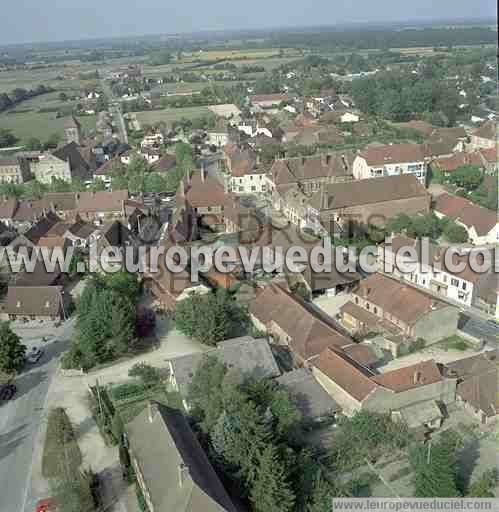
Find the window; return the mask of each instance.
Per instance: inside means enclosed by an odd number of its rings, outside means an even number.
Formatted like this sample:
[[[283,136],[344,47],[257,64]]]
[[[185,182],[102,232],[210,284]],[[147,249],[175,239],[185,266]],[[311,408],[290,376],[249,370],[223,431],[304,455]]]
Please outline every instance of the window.
[[[377,314],[378,312],[377,307],[374,307],[373,312],[374,310],[374,314]]]
[[[366,309],[369,310],[370,310],[370,304],[368,303],[366,303]]]
[[[467,287],[466,282],[463,281],[462,284],[462,289],[465,290],[466,290]]]
[[[451,281],[451,285],[457,287],[459,286],[459,281],[456,279],[452,278]]]
[[[355,297],[355,304],[359,304],[359,298],[357,297]]]

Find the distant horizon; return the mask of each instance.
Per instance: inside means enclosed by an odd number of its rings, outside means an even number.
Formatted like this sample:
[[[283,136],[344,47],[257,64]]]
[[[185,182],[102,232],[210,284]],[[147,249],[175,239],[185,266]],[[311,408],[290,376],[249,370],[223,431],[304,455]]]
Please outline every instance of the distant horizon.
[[[117,19],[111,30],[106,30],[106,25],[110,22],[103,16],[91,24],[93,33],[89,32],[88,25],[85,32],[75,37],[52,37],[52,33],[48,36],[33,37],[32,39],[20,38],[19,34],[26,33],[26,30],[15,30],[16,35],[8,41],[9,29],[14,30],[12,26],[3,27],[3,31],[7,36],[5,41],[0,40],[0,47],[5,48],[10,47],[83,42],[116,40],[123,39],[143,39],[170,36],[184,36],[222,33],[255,33],[269,31],[281,31],[311,29],[352,28],[356,27],[391,28],[395,26],[410,28],[410,25],[434,26],[460,24],[469,25],[474,23],[495,25],[497,21],[497,12],[483,12],[477,5],[473,14],[448,16],[435,14],[426,14],[409,17],[393,17],[365,19],[358,19],[339,18],[333,22],[325,23],[312,20],[297,23],[291,15],[285,24],[279,24],[270,21],[259,25],[249,23],[245,26],[234,21],[223,21],[202,27],[187,26],[183,23],[176,31],[172,27],[160,32],[153,26],[150,30],[137,28],[140,23],[122,24]],[[73,8],[67,6],[63,8],[56,7],[55,13],[72,12]],[[492,3],[487,0],[482,0],[482,4]],[[115,33],[116,29],[122,30],[124,33]],[[50,20],[57,23],[56,16]],[[75,7],[75,16],[80,7]],[[16,10],[16,6],[12,6],[12,10]],[[222,22],[224,26],[217,26]],[[388,2],[393,0],[384,0]]]

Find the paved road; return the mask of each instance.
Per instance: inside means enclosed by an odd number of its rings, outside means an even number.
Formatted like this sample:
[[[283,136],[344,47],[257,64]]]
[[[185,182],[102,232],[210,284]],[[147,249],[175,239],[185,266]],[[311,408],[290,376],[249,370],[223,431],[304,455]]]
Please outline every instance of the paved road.
[[[125,122],[122,114],[120,105],[117,103],[111,103],[109,107],[109,111],[115,123],[115,125],[118,130],[119,134],[119,138],[121,142],[127,144],[128,142],[128,137]]]
[[[470,335],[483,340],[493,347],[498,347],[499,330],[498,326],[488,321],[468,313],[460,315],[459,323],[458,325],[460,330]]]
[[[63,340],[69,339],[74,323],[70,321],[58,330],[58,338],[43,344],[45,353],[37,364],[29,366],[16,378],[17,393],[12,400],[2,405],[0,411],[0,512],[32,512],[36,502],[46,494],[46,490],[40,488],[39,482],[32,484],[32,475],[35,449],[40,443],[40,427],[44,426],[47,412],[44,408],[49,387],[56,370],[59,358],[66,344]],[[39,346],[38,328],[22,337],[29,348],[36,342]]]

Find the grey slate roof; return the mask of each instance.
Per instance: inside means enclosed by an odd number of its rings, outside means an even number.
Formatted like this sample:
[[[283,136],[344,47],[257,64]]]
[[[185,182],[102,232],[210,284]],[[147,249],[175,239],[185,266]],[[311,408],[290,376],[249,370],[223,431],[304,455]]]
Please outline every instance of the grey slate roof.
[[[275,380],[288,390],[292,400],[305,418],[315,419],[330,415],[341,410],[339,406],[316,380],[312,374],[306,368],[301,368],[284,374]]]
[[[126,426],[126,430],[132,457],[138,464],[155,512],[235,512],[235,508],[185,418],[181,412],[160,404],[152,402],[148,407]]]
[[[250,336],[235,338],[218,343],[216,348],[211,349],[205,352],[186,355],[171,360],[172,367],[179,391],[182,395],[186,396],[188,392],[188,388],[190,384],[198,366],[205,356],[214,356],[225,364],[229,370],[234,369],[239,371],[244,374],[251,375],[260,378],[268,377],[270,378],[279,376],[280,372],[267,340],[263,338],[255,339]]]

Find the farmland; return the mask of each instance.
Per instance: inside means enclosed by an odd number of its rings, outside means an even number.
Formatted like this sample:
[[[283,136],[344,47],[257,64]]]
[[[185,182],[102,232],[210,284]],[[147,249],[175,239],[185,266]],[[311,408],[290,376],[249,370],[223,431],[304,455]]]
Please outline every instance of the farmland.
[[[31,112],[7,112],[0,114],[0,127],[12,130],[13,134],[21,140],[25,140],[31,137],[35,137],[44,141],[52,134],[56,133],[62,136],[64,129],[64,124],[67,119],[66,117],[56,118],[56,112],[45,113]],[[91,115],[78,118],[84,131],[94,131],[96,123],[96,116]]]
[[[210,112],[207,106],[201,106],[197,107],[191,107],[159,110],[138,112],[134,114],[141,125],[146,124],[154,124],[162,121],[165,122],[170,122],[177,121],[183,118],[188,119],[192,119],[210,113]]]

